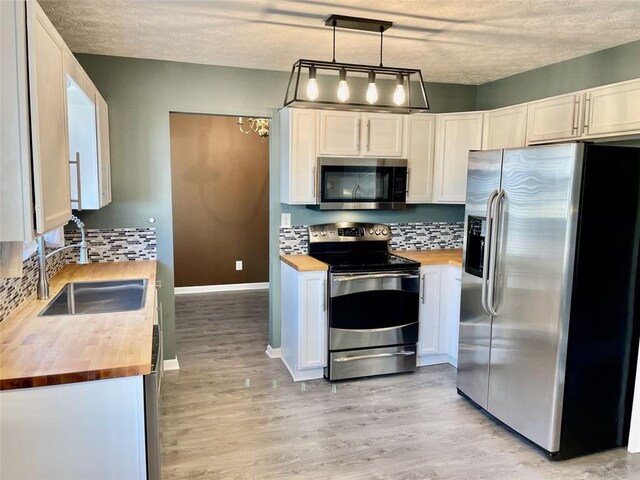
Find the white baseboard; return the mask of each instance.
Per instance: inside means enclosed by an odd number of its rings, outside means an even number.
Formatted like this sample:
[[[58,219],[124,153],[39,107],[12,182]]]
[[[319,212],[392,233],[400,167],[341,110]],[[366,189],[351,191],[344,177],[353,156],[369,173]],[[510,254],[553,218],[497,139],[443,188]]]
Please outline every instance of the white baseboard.
[[[163,367],[164,371],[179,370],[179,365],[177,355],[175,358],[166,360],[163,361]]]
[[[272,348],[271,345],[267,345],[267,347],[265,352],[271,359],[281,358],[281,348]]]
[[[435,365],[444,364],[450,364],[451,366],[456,367],[457,363],[456,359],[447,354],[429,354],[431,355],[418,356],[417,363],[418,367]]]
[[[281,357],[281,361],[282,361],[289,372],[294,382],[311,380],[318,379],[322,379],[324,375],[324,370],[322,367],[313,369],[305,370],[298,370],[296,371],[289,365],[284,357]]]
[[[209,293],[214,292],[222,292],[235,291],[252,290],[269,289],[269,282],[259,282],[257,283],[248,283],[232,284],[214,285],[179,287],[174,288],[175,295],[188,294]]]

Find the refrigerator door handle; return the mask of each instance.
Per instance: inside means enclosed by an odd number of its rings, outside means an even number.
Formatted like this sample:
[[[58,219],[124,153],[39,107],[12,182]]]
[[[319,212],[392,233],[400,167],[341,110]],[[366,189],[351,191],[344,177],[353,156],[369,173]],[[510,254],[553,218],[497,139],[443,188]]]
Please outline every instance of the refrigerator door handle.
[[[491,235],[493,223],[492,219],[493,211],[493,205],[494,201],[499,194],[499,190],[495,189],[489,196],[487,201],[486,214],[485,237],[485,242],[482,273],[482,288],[481,297],[482,307],[488,315],[492,315],[487,300],[487,286],[489,275],[490,256],[491,244]]]
[[[495,316],[497,315],[497,308],[494,302],[495,292],[496,262],[497,253],[498,233],[501,217],[502,201],[505,195],[504,190],[501,190],[494,200],[492,210],[492,222],[490,235],[491,237],[490,244],[488,281],[487,296],[486,301],[490,315]]]

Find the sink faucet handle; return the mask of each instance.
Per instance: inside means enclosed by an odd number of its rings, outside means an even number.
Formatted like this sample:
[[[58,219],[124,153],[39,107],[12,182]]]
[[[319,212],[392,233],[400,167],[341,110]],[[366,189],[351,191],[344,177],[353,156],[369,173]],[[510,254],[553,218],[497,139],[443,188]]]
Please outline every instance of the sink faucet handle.
[[[78,228],[83,229],[85,225],[78,217],[72,214],[71,217],[71,221],[72,221],[76,224]]]

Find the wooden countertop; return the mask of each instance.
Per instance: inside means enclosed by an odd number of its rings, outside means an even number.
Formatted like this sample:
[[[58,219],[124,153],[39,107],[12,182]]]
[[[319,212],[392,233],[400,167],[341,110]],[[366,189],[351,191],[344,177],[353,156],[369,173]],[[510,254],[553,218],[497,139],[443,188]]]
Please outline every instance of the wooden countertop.
[[[156,261],[132,261],[128,262],[94,263],[86,265],[68,264],[50,280],[50,300],[27,299],[16,311],[0,323],[0,390],[51,385],[146,374],[150,373],[156,272]],[[37,317],[39,313],[67,282],[76,281],[115,280],[147,277],[148,282],[144,309],[134,311],[102,314],[68,315]]]
[[[298,271],[328,271],[328,265],[308,255],[300,254],[287,254],[285,255],[280,255],[281,260]]]
[[[395,250],[391,252],[397,255],[412,260],[420,262],[421,266],[432,265],[447,265],[462,266],[462,249],[435,249],[433,250]]]
[[[421,266],[430,265],[447,265],[462,266],[462,249],[435,249],[433,250],[393,250],[391,253],[416,261],[420,262]],[[280,255],[281,260],[298,271],[324,271],[328,270],[328,265],[308,255],[299,254]]]

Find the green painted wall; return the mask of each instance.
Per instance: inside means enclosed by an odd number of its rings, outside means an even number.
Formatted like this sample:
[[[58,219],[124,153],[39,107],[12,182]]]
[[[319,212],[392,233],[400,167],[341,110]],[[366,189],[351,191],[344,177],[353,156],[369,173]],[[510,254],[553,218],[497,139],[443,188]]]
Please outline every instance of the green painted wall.
[[[176,352],[173,285],[173,243],[170,162],[169,111],[250,116],[270,116],[276,118],[277,109],[281,108],[289,73],[80,54],[78,59],[109,104],[113,199],[110,205],[96,212],[83,212],[82,217],[89,228],[102,228],[156,226],[158,246],[159,278],[162,282],[161,299],[164,309],[165,358],[173,358]],[[293,225],[330,221],[345,217],[342,213],[312,212],[304,208],[279,204],[279,146],[276,141],[278,124],[274,122],[270,146],[270,282],[270,304],[269,341],[274,348],[280,345],[278,228],[282,211],[291,212]],[[376,212],[366,215],[361,213],[348,218],[390,222],[403,221],[454,221],[463,219],[462,206],[422,206],[402,212]],[[426,84],[433,112],[474,110],[476,102],[476,86]],[[157,219],[153,225],[148,222],[149,216]]]
[[[619,46],[543,67],[478,86],[477,97],[477,110],[491,109],[530,101],[622,81],[640,78],[640,40]]]

